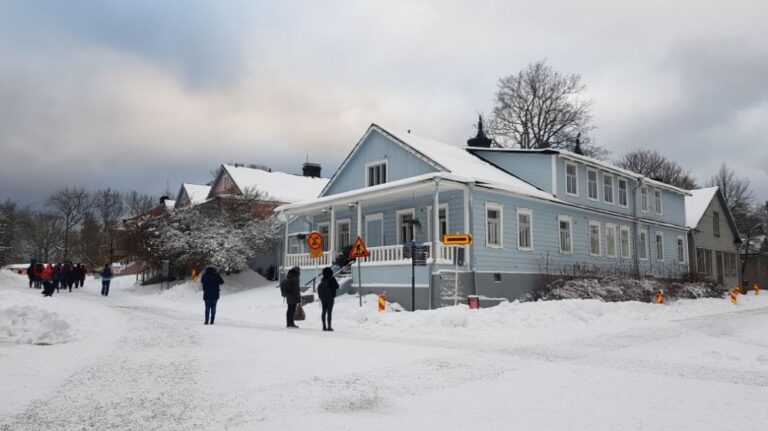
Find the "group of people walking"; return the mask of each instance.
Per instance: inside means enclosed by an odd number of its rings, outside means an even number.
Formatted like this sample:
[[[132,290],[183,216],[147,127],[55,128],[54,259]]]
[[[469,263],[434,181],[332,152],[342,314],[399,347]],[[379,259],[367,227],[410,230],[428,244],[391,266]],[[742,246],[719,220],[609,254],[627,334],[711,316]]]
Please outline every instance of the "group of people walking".
[[[30,288],[35,287],[43,289],[42,294],[49,297],[53,295],[54,289],[57,293],[61,289],[68,289],[71,293],[73,288],[83,287],[87,273],[87,268],[81,264],[73,264],[72,262],[60,263],[53,265],[51,263],[45,264],[34,261],[33,260],[27,270]]]

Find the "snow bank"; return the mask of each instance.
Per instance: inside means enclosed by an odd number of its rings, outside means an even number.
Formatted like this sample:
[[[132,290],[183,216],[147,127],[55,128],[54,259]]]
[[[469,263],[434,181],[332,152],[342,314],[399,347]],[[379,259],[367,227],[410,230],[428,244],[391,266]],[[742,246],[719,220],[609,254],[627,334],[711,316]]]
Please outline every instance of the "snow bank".
[[[47,311],[35,306],[12,306],[0,310],[0,343],[48,345],[67,343],[77,338],[73,327],[58,313]]]
[[[686,298],[690,299],[701,298],[714,298],[723,296],[723,289],[713,283],[684,283],[673,281],[650,279],[618,278],[574,278],[572,279],[559,279],[550,283],[545,287],[539,288],[526,296],[523,300],[598,299],[611,302],[630,301],[651,302],[658,291],[662,291],[666,299]]]

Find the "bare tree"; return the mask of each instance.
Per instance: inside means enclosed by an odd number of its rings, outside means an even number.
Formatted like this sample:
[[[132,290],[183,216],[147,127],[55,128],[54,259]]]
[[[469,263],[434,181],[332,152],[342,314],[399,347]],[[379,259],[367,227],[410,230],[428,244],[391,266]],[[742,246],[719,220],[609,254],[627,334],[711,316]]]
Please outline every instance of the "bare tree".
[[[51,262],[54,260],[61,260],[62,256],[66,261],[66,248],[62,246],[62,241],[64,237],[64,222],[59,214],[43,212],[35,212],[30,217],[25,234],[30,248],[29,253],[43,262]]]
[[[82,221],[91,204],[91,200],[87,191],[81,188],[66,188],[55,192],[50,196],[47,203],[49,207],[54,209],[62,224],[63,232],[63,259],[66,260],[70,258],[70,239],[73,231]]]
[[[544,60],[538,60],[516,74],[504,77],[499,80],[495,103],[490,119],[489,132],[499,145],[527,149],[555,148],[573,150],[577,142],[577,137],[581,136],[580,147],[584,154],[594,156],[606,155],[607,150],[596,147],[587,134],[594,128],[591,124],[592,117],[591,112],[592,101],[580,98],[585,88],[578,73],[565,75],[552,69]]]
[[[8,200],[0,206],[0,265],[14,261],[18,261],[27,258],[23,249],[23,237],[22,233],[30,216],[30,212],[28,208],[21,208],[14,202]]]
[[[753,213],[751,206],[753,201],[753,193],[750,188],[750,181],[746,178],[737,177],[734,171],[723,162],[720,167],[717,173],[708,181],[707,186],[718,186],[735,220],[740,232],[744,233],[751,228],[755,218],[749,216]]]
[[[109,261],[112,262],[113,240],[115,225],[119,222],[125,211],[124,199],[120,192],[108,188],[96,191],[93,196],[93,207],[95,214],[101,224],[101,245],[103,249],[102,255]]]
[[[147,212],[155,206],[155,200],[149,195],[139,193],[136,191],[132,191],[125,195],[125,208],[129,216],[136,216]]]
[[[676,162],[668,159],[656,151],[642,149],[638,149],[625,154],[623,158],[614,163],[620,167],[659,181],[688,190],[698,188],[695,178],[686,170]]]

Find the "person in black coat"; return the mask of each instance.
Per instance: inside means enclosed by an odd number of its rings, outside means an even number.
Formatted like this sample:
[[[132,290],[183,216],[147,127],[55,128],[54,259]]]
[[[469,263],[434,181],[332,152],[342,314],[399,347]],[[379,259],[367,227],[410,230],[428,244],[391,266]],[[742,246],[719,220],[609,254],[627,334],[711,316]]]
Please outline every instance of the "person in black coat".
[[[220,296],[220,286],[225,283],[214,267],[207,267],[205,272],[200,279],[203,286],[203,297],[205,304],[205,325],[214,324],[217,302]]]
[[[27,274],[29,281],[29,288],[32,288],[35,281],[35,274],[34,276],[36,260],[32,260],[30,265],[27,269]]]
[[[288,272],[286,278],[280,283],[281,293],[287,302],[286,320],[288,328],[298,328],[294,321],[297,304],[299,304],[301,300],[300,281],[300,267],[293,267]]]
[[[332,319],[332,311],[337,291],[339,288],[339,284],[334,276],[331,268],[327,267],[322,270],[322,280],[319,285],[318,290],[318,294],[322,307],[322,311],[321,315],[324,331],[333,331],[331,323]]]

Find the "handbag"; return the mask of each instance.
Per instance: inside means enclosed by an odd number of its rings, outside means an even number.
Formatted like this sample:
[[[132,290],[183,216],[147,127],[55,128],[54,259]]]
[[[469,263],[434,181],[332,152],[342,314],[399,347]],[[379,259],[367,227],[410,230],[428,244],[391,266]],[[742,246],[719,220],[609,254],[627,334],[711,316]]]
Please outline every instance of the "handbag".
[[[302,321],[305,320],[306,316],[302,306],[300,305],[302,304],[297,304],[296,310],[294,316],[294,320],[298,321]]]

